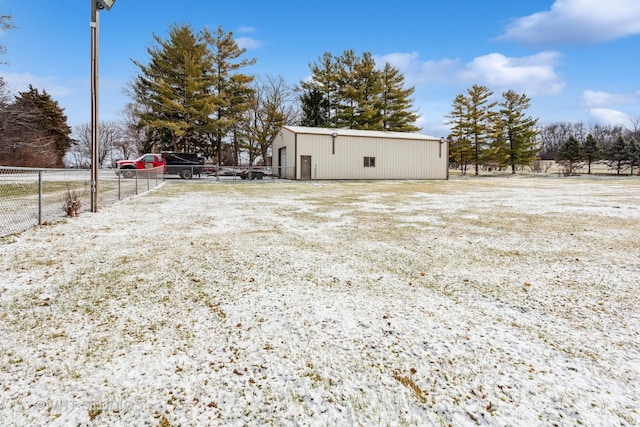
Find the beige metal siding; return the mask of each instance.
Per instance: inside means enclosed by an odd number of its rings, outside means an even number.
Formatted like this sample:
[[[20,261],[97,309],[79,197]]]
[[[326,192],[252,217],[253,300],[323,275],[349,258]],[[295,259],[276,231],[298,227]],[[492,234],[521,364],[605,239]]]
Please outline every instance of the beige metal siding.
[[[295,151],[295,140],[296,134],[287,129],[283,128],[274,141],[272,145],[272,149],[274,162],[274,166],[278,168],[283,167],[284,169],[282,172],[284,178],[289,179],[298,179],[295,175],[296,166]],[[286,151],[285,164],[280,166],[279,150],[286,147]]]
[[[312,156],[312,179],[446,179],[447,169],[447,154],[443,146],[442,157],[439,158],[440,140],[406,140],[378,138],[374,139],[350,136],[337,136],[335,143],[335,154],[332,154],[332,139],[330,135],[304,135],[298,134],[298,156],[307,155]],[[364,157],[375,157],[375,167],[364,167]]]
[[[337,130],[318,128],[284,127],[274,143],[274,154],[281,147],[286,146],[287,179],[300,179],[300,160],[302,156],[311,156],[311,179],[325,180],[340,179],[446,179],[448,168],[448,148],[446,143],[441,143],[438,139],[416,134],[404,134],[369,131]],[[375,157],[375,167],[364,167],[364,157]],[[334,151],[332,133],[337,132]],[[292,166],[295,165],[295,176]]]

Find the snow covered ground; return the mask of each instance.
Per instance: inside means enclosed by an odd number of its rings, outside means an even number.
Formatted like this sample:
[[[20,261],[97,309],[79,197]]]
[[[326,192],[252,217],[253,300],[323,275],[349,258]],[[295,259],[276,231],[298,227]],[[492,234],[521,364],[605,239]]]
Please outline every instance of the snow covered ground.
[[[300,182],[235,184],[171,181],[149,193],[75,218],[0,240],[0,425],[150,425],[355,425],[640,426],[640,181],[633,179],[487,178],[428,182]]]

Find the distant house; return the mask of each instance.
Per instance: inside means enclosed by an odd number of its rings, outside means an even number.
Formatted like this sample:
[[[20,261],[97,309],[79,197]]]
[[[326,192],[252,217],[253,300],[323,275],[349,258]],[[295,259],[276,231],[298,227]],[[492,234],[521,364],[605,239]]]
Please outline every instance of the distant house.
[[[448,145],[446,140],[415,133],[409,133],[286,126],[280,130],[272,146],[272,165],[276,173],[282,178],[297,180],[352,180],[411,179],[448,179]]]

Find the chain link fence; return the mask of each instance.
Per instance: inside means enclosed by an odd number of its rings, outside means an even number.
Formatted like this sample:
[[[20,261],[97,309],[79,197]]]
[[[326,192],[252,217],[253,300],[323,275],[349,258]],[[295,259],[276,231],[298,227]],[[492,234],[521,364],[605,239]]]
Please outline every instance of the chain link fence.
[[[0,166],[0,237],[18,233],[37,225],[47,224],[66,216],[72,216],[91,210],[91,170],[73,169],[41,169],[6,167]],[[163,180],[162,168],[137,171],[131,178],[125,178],[117,174],[112,170],[100,170],[98,181],[98,208],[147,191],[159,185]]]

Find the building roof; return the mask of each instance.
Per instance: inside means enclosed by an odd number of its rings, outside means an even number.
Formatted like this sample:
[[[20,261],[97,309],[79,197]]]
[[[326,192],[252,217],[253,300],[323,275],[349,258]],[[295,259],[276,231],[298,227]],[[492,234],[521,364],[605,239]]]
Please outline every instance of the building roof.
[[[440,141],[440,138],[417,133],[403,132],[394,132],[367,130],[342,129],[334,128],[308,127],[298,126],[283,126],[283,128],[297,134],[330,135],[331,135],[335,132],[339,136],[356,136],[372,138],[402,139],[419,140]]]

